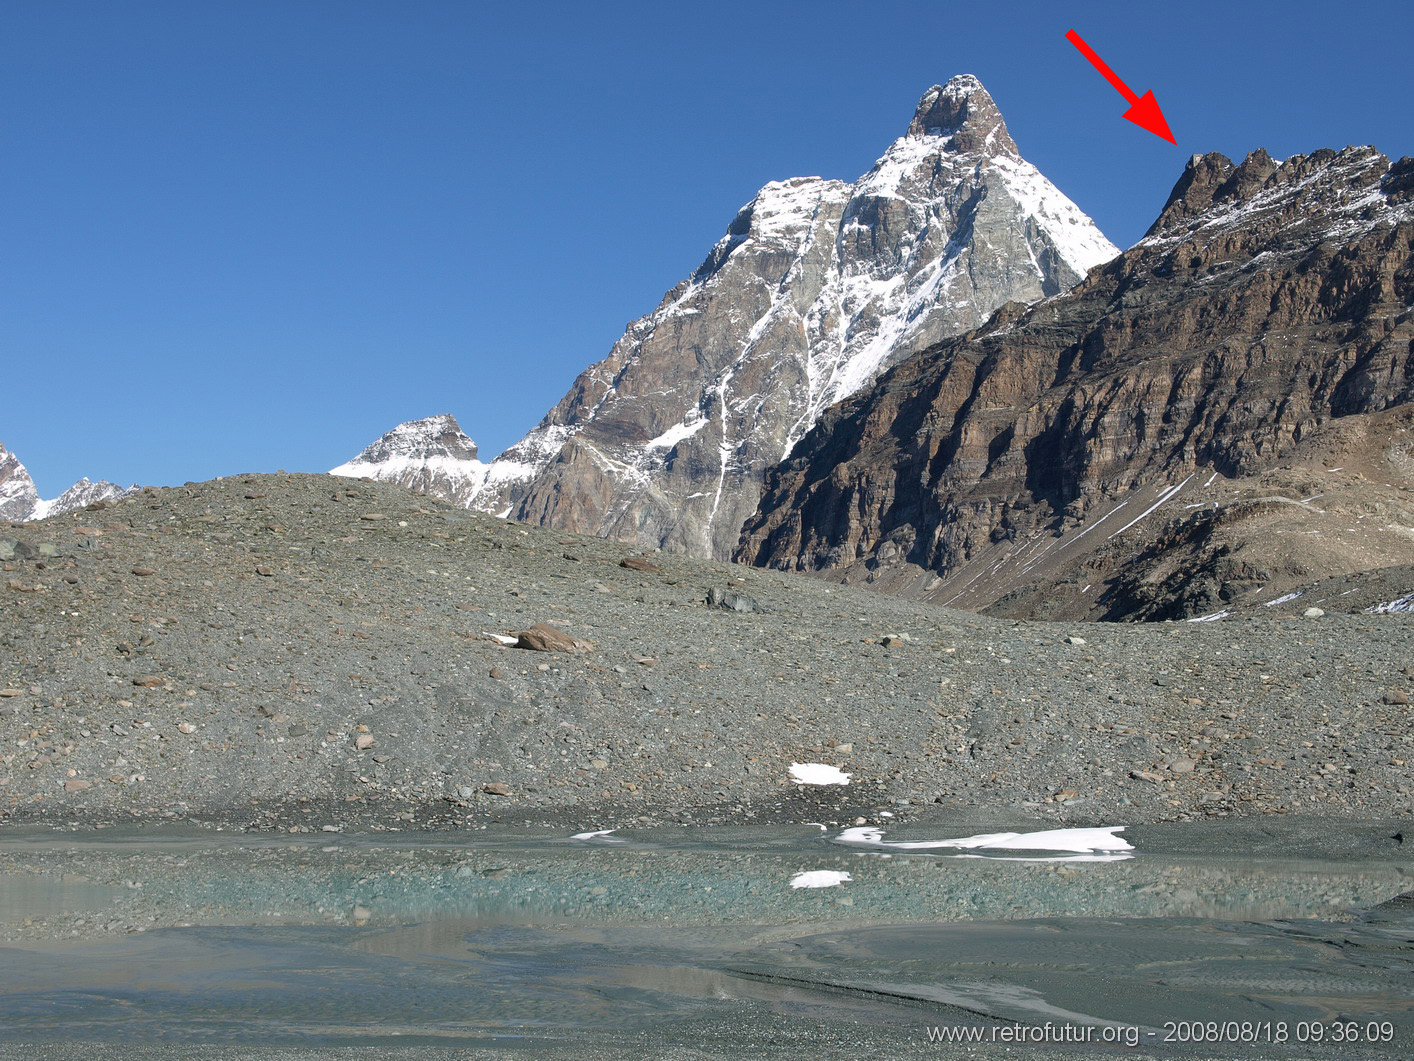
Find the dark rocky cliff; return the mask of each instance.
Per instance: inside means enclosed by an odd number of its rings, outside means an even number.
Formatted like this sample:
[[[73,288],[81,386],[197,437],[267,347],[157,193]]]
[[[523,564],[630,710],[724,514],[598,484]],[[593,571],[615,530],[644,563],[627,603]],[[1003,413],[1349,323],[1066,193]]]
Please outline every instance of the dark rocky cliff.
[[[1221,155],[1194,156],[1147,237],[1073,290],[1026,308],[1006,306],[977,331],[936,344],[885,374],[874,386],[835,407],[767,479],[767,493],[744,529],[737,559],[758,565],[825,572],[933,599],[984,607],[1027,584],[1017,569],[1021,554],[1042,537],[1067,544],[1108,518],[1113,520],[1069,555],[1078,564],[1152,505],[1169,507],[1147,519],[1155,531],[1183,501],[1199,509],[1235,499],[1200,494],[1204,487],[1232,490],[1278,468],[1340,418],[1381,414],[1414,399],[1414,312],[1414,159],[1391,162],[1371,147],[1293,157],[1278,165],[1261,150],[1237,166]],[[1137,599],[1118,601],[1115,563],[1092,564],[1109,583],[1080,614],[1165,615]],[[1412,504],[1393,455],[1377,473],[1396,505]],[[959,597],[963,575],[991,588]],[[977,567],[982,560],[1011,576],[1002,580]],[[1408,562],[1396,547],[1378,562]],[[1393,518],[1414,524],[1414,515],[1401,510]],[[1179,613],[1204,606],[1202,594]]]

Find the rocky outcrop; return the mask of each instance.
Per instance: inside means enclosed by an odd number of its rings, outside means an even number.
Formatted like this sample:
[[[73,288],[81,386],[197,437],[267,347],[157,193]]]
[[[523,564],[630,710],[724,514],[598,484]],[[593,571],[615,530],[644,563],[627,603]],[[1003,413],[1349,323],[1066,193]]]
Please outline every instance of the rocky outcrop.
[[[0,444],[0,519],[15,522],[31,521],[81,508],[96,501],[117,498],[127,493],[127,489],[105,481],[93,482],[83,477],[57,498],[50,500],[41,499],[29,472],[16,456]]]
[[[932,347],[888,372],[872,388],[833,409],[771,476],[759,511],[745,526],[737,558],[754,564],[821,572],[939,601],[984,608],[1011,588],[1044,598],[1051,581],[1095,563],[1089,615],[1175,617],[1161,600],[1120,602],[1123,560],[1139,558],[1172,517],[1249,497],[1233,487],[1279,470],[1301,446],[1342,418],[1377,415],[1414,400],[1414,160],[1390,161],[1372,148],[1348,148],[1275,162],[1260,150],[1237,166],[1221,155],[1194,156],[1147,237],[1072,291],[1028,307],[1005,307],[980,329]],[[1237,588],[1265,565],[1254,564],[1214,576]],[[1123,544],[1125,557],[1094,558]],[[1169,527],[1174,543],[1198,539]]]
[[[811,177],[769,183],[737,216],[699,269],[666,295],[654,312],[633,323],[605,360],[586,369],[541,424],[489,465],[471,502],[475,507],[526,521],[699,555],[727,558],[736,547],[743,520],[755,510],[765,470],[785,456],[828,407],[869,383],[880,371],[943,337],[977,326],[1005,301],[1029,301],[1062,291],[1117,252],[1080,211],[1020,156],[992,99],[975,77],[960,76],[925,93],[906,133],[854,184]]]

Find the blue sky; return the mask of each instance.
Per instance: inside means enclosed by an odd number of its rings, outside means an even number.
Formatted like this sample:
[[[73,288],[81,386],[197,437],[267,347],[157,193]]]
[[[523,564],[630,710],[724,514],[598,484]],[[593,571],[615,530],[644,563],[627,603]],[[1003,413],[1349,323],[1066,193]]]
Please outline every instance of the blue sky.
[[[557,3],[503,6],[464,0],[128,0],[6,0],[0,25],[0,439],[28,465],[46,497],[82,476],[161,485],[251,470],[326,470],[401,420],[453,411],[488,457],[519,438],[623,330],[698,264],[742,204],[765,182],[803,174],[855,179],[906,127],[917,99],[930,85],[962,72],[977,74],[995,97],[1022,152],[1123,247],[1143,235],[1192,152],[1217,150],[1239,158],[1260,145],[1276,156],[1371,142],[1392,157],[1414,153],[1414,67],[1406,53],[1414,12],[1407,3],[832,3]],[[1073,27],[1137,92],[1154,91],[1179,142],[1176,148],[1122,120],[1125,103],[1063,37]]]

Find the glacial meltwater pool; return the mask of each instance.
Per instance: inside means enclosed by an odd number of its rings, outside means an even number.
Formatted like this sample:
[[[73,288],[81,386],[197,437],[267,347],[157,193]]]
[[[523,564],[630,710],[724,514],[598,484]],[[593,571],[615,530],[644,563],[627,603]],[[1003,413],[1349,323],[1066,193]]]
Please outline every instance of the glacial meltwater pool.
[[[1037,1056],[1414,1057],[1414,859],[1401,857],[1402,833],[1365,857],[1333,856],[1308,833],[1254,845],[1251,833],[1219,825],[1177,834],[1159,827],[1050,833],[913,826],[886,831],[799,826],[604,832],[258,836],[212,832],[0,833],[0,1056],[233,1057],[291,1050],[462,1057],[530,1052],[568,1056],[945,1056],[935,1038],[969,1036],[975,1056],[1005,1056],[1021,1041]]]

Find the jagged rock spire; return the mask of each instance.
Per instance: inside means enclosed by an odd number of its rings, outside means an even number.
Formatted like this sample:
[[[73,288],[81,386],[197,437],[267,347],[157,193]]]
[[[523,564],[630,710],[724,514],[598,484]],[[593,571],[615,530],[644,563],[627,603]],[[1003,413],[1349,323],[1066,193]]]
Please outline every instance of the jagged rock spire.
[[[950,78],[945,85],[931,87],[919,101],[907,134],[910,138],[951,137],[952,149],[959,152],[985,151],[992,154],[1002,153],[1017,154],[1017,148],[993,99],[978,79],[969,73]]]

